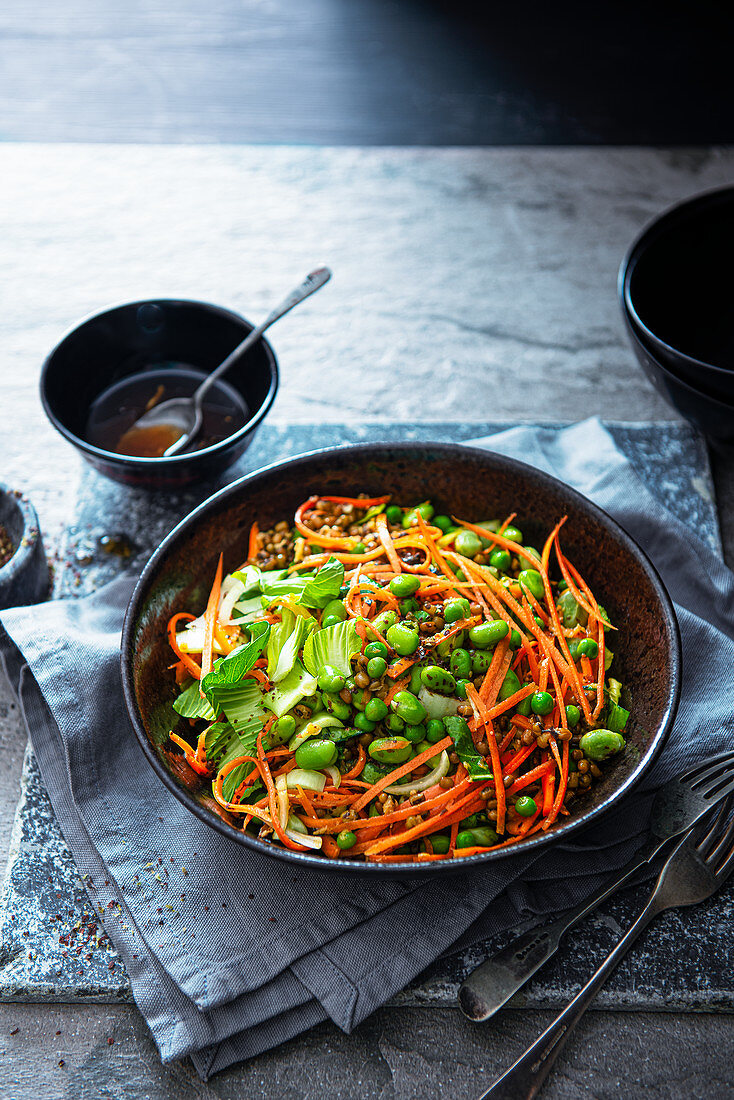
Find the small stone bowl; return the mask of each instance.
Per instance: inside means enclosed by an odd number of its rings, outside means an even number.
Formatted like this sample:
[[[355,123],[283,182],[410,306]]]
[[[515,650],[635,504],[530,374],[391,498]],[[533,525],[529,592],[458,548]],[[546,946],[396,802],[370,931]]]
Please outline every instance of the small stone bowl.
[[[0,524],[6,531],[14,548],[14,552],[6,564],[0,567],[0,609],[37,603],[45,600],[49,589],[49,571],[36,512],[29,500],[6,486],[0,484]]]

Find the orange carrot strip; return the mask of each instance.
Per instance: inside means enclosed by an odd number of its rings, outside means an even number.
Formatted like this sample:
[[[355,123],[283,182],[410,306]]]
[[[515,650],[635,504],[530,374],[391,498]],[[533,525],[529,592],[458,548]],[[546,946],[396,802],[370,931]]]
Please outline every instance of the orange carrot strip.
[[[375,519],[376,529],[382,545],[393,569],[397,575],[402,573],[402,562],[397,553],[389,528],[388,522],[384,513],[380,513]]]
[[[268,795],[268,802],[272,825],[279,839],[284,846],[292,850],[301,851],[310,851],[307,847],[293,841],[287,836],[280,823],[277,801],[277,794],[263,746],[263,735],[270,727],[275,719],[268,723],[267,728],[260,731],[257,738],[257,748],[258,760],[261,766],[261,771]]]
[[[513,541],[506,538],[502,535],[455,517],[453,517],[455,523],[479,535],[480,537],[491,541],[519,557],[525,558],[529,563],[532,568],[536,568],[537,563],[537,559],[531,554],[521,545]]]
[[[191,621],[196,617],[186,612],[180,612],[171,617],[167,625],[169,643],[174,652],[192,676],[197,679],[200,679],[202,675],[201,667],[187,654],[182,652],[178,646],[176,638],[176,624],[182,620]]]
[[[489,717],[492,719],[499,716],[515,706],[525,698],[536,690],[535,683],[524,685],[524,686],[505,700],[492,706],[488,713]]]
[[[355,778],[361,774],[364,768],[366,762],[367,756],[366,752],[363,746],[358,744],[358,752],[359,754],[357,762],[353,766],[343,777],[343,781]]]
[[[547,817],[552,810],[554,799],[554,788],[555,782],[553,772],[548,771],[542,776],[542,790],[543,798],[542,813],[543,817]],[[553,767],[555,770],[555,762],[553,761]]]
[[[403,679],[395,682],[390,689],[384,700],[385,704],[389,706],[390,703],[396,694],[400,691],[406,688],[410,681],[410,677],[406,677]]]
[[[259,526],[256,520],[251,526],[249,535],[248,550],[248,562],[252,562],[256,559],[259,548]]]
[[[401,778],[411,772],[417,767],[425,763],[437,754],[453,745],[452,738],[447,736],[411,760],[401,765],[385,776],[367,790],[354,805],[354,809],[358,811],[365,806],[387,786],[397,782]]]
[[[168,737],[183,750],[185,754],[187,762],[192,769],[201,775],[206,775],[210,774],[210,770],[205,762],[200,762],[193,748],[183,739],[171,731]]]
[[[543,823],[543,829],[545,830],[551,826],[556,819],[565,799],[567,789],[569,769],[569,742],[565,741],[562,748],[563,756],[560,780],[557,794],[551,810]]]
[[[213,638],[220,593],[223,567],[223,554],[220,553],[214,580],[208,601],[204,617],[204,644],[202,652],[202,679],[212,670],[213,658]],[[200,688],[201,697],[205,698],[204,691]]]
[[[496,830],[498,834],[505,832],[506,796],[502,773],[502,765],[496,739],[486,705],[472,683],[468,683],[466,687],[467,697],[478,714],[485,726],[495,784],[495,796],[497,800],[497,813]]]
[[[388,667],[387,674],[391,679],[395,679],[401,676],[416,663],[417,658],[411,656],[409,657],[403,657],[393,664]]]

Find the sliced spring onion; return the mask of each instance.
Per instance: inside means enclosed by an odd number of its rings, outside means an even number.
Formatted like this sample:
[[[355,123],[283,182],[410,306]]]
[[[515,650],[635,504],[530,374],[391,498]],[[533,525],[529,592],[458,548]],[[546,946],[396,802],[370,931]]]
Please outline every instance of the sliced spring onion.
[[[302,846],[317,850],[322,848],[322,837],[308,834],[303,834],[295,830],[287,828],[284,831],[287,837]]]
[[[234,605],[244,594],[245,590],[245,586],[241,580],[229,575],[222,581],[220,602],[218,612],[218,619],[221,625],[229,625],[233,622],[231,616]]]
[[[288,788],[294,788],[298,786],[319,792],[322,792],[326,783],[326,776],[320,771],[299,768],[295,768],[282,777],[286,780]]]
[[[338,789],[340,787],[342,776],[338,769],[333,765],[323,767],[323,770],[331,779],[333,786]]]
[[[458,697],[452,696],[447,696],[432,692],[425,687],[421,687],[418,696],[426,710],[429,719],[440,718],[456,715],[462,702]]]
[[[278,807],[279,824],[285,830],[290,814],[290,805],[288,796],[287,779],[286,775],[277,776],[276,783],[276,788]]]
[[[301,834],[307,834],[307,828],[296,814],[290,814],[287,823],[287,830]]]
[[[409,791],[421,792],[427,789],[447,775],[450,765],[449,757],[444,749],[441,754],[437,766],[427,775],[419,779],[403,784],[393,784],[382,789],[389,794],[405,794]]]

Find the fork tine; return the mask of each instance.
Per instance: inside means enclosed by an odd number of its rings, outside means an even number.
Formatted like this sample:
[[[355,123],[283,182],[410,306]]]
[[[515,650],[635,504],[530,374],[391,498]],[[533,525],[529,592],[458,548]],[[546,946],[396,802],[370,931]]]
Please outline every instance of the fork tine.
[[[734,773],[730,773],[726,776],[720,777],[712,783],[711,787],[703,791],[697,791],[696,793],[713,804],[729,794],[734,790]]]
[[[705,759],[698,762],[686,771],[682,773],[679,778],[687,781],[693,779],[701,773],[705,772],[721,763],[734,758],[734,748],[728,750],[724,750]]]
[[[709,812],[705,816],[697,829],[696,846],[702,859],[708,860],[711,852],[720,840],[725,830],[725,825],[731,810],[732,798],[725,798],[720,805],[714,804]]]
[[[726,760],[719,762],[707,771],[696,778],[689,786],[692,791],[703,796],[709,787],[718,780],[725,778],[734,772],[734,757],[730,760]]]
[[[727,864],[734,854],[734,817],[731,817],[732,801],[731,797],[721,810],[726,810],[726,815],[729,819],[728,826],[723,834],[718,838],[718,842],[711,848],[706,858],[706,862],[710,865],[710,869],[717,875],[724,873]],[[721,820],[722,816],[721,811],[717,816],[717,821]]]

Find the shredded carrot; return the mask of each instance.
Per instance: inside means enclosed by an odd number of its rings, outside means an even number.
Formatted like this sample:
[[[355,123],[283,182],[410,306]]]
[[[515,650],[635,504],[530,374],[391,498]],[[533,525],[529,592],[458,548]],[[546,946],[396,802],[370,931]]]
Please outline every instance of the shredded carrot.
[[[174,652],[190,674],[196,679],[201,679],[202,673],[201,667],[187,654],[181,651],[177,643],[176,636],[176,627],[178,622],[183,620],[188,621],[192,621],[196,616],[183,612],[179,612],[170,618],[167,626],[169,643]]]
[[[394,683],[390,689],[384,700],[385,704],[389,706],[392,700],[398,692],[406,688],[410,681],[410,677],[405,677],[405,678]]]
[[[484,725],[490,754],[495,785],[495,797],[497,801],[497,813],[496,830],[501,835],[505,830],[506,797],[499,751],[491,720],[486,705],[480,694],[476,690],[473,684],[469,683],[466,689],[467,697]]]
[[[213,660],[213,647],[214,631],[221,587],[223,564],[223,554],[220,553],[214,580],[204,616],[204,646],[202,652],[202,679],[212,670]],[[200,688],[200,695],[205,699],[205,692]]]
[[[378,781],[367,791],[360,798],[354,805],[354,809],[358,811],[381,793],[384,788],[393,784],[439,753],[453,745],[452,738],[447,736],[414,758],[401,765]]]
[[[396,551],[394,542],[391,535],[387,519],[384,513],[380,513],[375,519],[376,529],[386,555],[392,567],[396,574],[402,573],[402,563]]]
[[[256,520],[251,526],[250,530],[248,548],[248,562],[254,562],[257,556],[259,548],[259,526]]]

